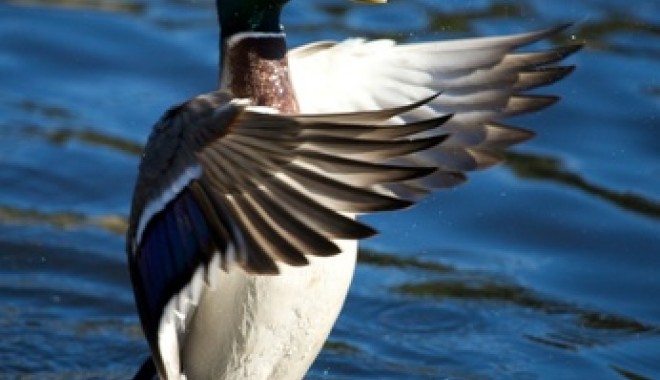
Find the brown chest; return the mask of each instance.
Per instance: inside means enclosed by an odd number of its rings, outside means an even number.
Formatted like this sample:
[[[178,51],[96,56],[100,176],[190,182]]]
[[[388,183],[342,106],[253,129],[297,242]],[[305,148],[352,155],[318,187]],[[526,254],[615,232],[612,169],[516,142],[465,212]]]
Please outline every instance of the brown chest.
[[[251,33],[233,37],[225,42],[223,50],[222,87],[228,89],[235,97],[250,98],[255,105],[273,107],[284,113],[298,113],[298,105],[290,78],[285,38],[283,34],[261,34]]]

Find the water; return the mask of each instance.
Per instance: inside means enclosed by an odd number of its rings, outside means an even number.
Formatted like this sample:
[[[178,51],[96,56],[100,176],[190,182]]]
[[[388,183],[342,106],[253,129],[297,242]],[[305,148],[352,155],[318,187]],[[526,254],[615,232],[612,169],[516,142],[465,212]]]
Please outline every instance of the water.
[[[329,342],[307,377],[313,379],[660,379],[660,5],[656,0],[522,1],[462,0],[395,1],[390,7],[370,8],[338,0],[296,1],[288,9],[285,21],[293,44],[358,35],[414,41],[522,31],[573,20],[577,24],[557,42],[585,41],[588,48],[568,60],[579,68],[570,78],[547,90],[563,96],[563,102],[539,114],[517,119],[514,124],[533,127],[539,137],[515,150],[507,165],[472,176],[468,185],[436,194],[411,211],[368,217],[383,233],[367,242],[347,304]],[[212,88],[216,81],[216,27],[212,4],[207,1],[77,1],[15,0],[0,3],[0,337],[0,379],[126,379],[146,353],[132,301],[123,250],[123,231],[141,146],[154,120],[170,105]]]

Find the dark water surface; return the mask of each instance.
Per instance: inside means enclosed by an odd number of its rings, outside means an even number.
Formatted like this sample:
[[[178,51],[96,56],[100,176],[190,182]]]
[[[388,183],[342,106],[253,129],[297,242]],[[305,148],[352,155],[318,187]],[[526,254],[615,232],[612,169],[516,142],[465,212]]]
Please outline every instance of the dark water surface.
[[[358,35],[414,41],[523,31],[573,20],[577,24],[558,42],[585,41],[588,47],[569,61],[580,66],[573,76],[547,90],[565,99],[547,111],[515,120],[515,124],[533,127],[540,136],[512,153],[508,164],[476,175],[463,187],[438,193],[413,210],[367,218],[384,233],[364,243],[365,250],[345,309],[327,346],[307,377],[317,379],[660,379],[660,3],[656,0],[509,1],[487,0],[394,0],[389,7],[371,8],[337,0],[293,1],[285,19],[293,44]],[[140,149],[153,123],[168,106],[213,88],[216,81],[217,33],[212,3],[205,1],[14,0],[0,2],[0,379],[128,379],[146,352],[134,309],[123,253],[123,232]]]

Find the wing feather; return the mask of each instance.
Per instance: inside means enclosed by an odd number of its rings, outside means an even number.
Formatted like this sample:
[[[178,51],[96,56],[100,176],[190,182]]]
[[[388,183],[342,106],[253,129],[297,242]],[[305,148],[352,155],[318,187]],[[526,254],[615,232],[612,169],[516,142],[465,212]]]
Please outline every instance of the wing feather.
[[[370,227],[352,218],[337,212],[316,201],[306,194],[289,185],[289,183],[277,177],[268,187],[269,194],[277,204],[284,205],[292,211],[291,215],[301,222],[306,224],[315,229],[329,239],[362,239],[375,235],[376,231]]]
[[[305,136],[317,135],[327,137],[361,138],[366,139],[381,140],[390,140],[413,136],[426,131],[435,131],[437,135],[443,132],[433,129],[443,125],[451,119],[452,115],[444,115],[444,116],[432,118],[395,126],[390,125],[374,126],[367,126],[356,124],[338,124],[319,123],[307,126],[301,133]]]
[[[569,25],[561,25],[553,28],[515,35],[398,45],[392,40],[367,41],[360,39],[352,39],[341,43],[325,42],[309,45],[290,51],[288,56],[295,90],[300,100],[301,111],[307,113],[342,112],[361,112],[369,109],[390,107],[435,94],[440,94],[426,103],[388,119],[389,124],[409,123],[453,115],[442,127],[442,133],[450,135],[447,139],[419,155],[412,154],[389,161],[404,166],[439,167],[438,171],[430,176],[382,186],[387,190],[405,199],[417,199],[429,184],[448,186],[462,183],[465,178],[460,172],[489,167],[502,160],[496,151],[531,138],[534,133],[502,123],[503,119],[544,109],[559,100],[556,96],[526,93],[527,91],[548,85],[560,80],[573,71],[574,66],[555,65],[581,48],[580,44],[575,44],[538,51],[520,51],[519,48],[556,35],[566,29]],[[365,160],[384,158],[373,153],[353,153],[349,145],[344,145],[347,157]],[[314,148],[321,150],[340,145],[341,140],[333,140],[327,137],[314,142]],[[418,134],[415,138],[434,136],[433,130]],[[341,132],[325,136],[340,137]]]
[[[341,181],[345,183],[351,183],[361,187],[368,187],[373,185],[387,183],[403,181],[422,177],[432,173],[437,169],[434,167],[410,166],[406,166],[382,164],[377,164],[341,157],[334,156],[319,152],[311,151],[301,151],[300,154],[306,164],[318,171],[322,171],[324,175]]]

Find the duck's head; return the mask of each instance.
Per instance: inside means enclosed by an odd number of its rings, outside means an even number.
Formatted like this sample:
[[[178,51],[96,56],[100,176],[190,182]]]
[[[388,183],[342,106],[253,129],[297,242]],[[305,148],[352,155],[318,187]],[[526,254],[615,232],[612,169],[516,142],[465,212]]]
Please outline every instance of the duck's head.
[[[216,0],[218,16],[223,37],[229,37],[237,33],[246,32],[272,32],[276,33],[282,31],[282,27],[280,23],[280,14],[283,7],[289,0]]]
[[[227,38],[237,33],[246,32],[256,32],[277,33],[282,31],[280,20],[281,11],[284,6],[290,0],[216,0],[217,11],[223,37]],[[387,2],[387,0],[354,0],[363,3],[370,3],[374,4]]]

